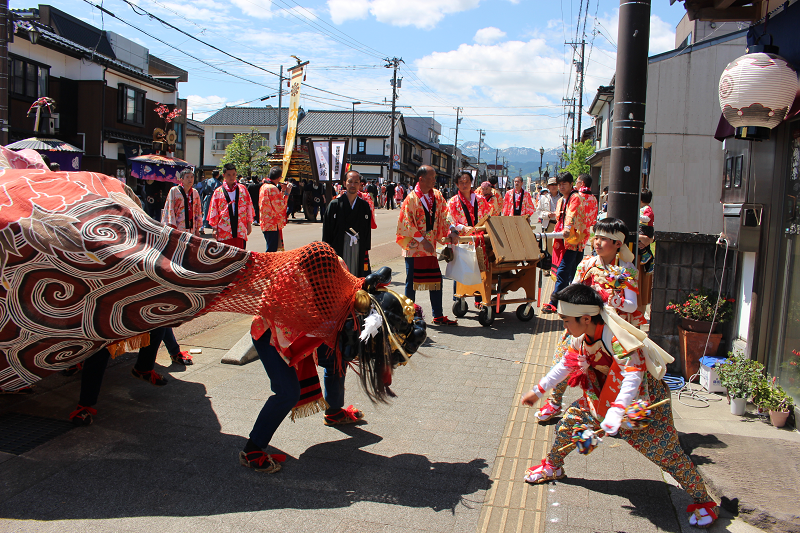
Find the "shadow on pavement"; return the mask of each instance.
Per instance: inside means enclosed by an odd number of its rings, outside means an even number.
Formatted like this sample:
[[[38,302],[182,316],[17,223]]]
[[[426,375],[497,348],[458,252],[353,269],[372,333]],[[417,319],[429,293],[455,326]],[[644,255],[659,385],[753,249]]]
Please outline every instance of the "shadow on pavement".
[[[300,509],[343,508],[358,502],[382,502],[401,506],[454,511],[458,505],[468,501],[463,496],[488,488],[491,484],[483,458],[465,462],[433,462],[423,455],[401,454],[385,456],[362,449],[381,442],[382,437],[358,427],[342,429],[341,439],[312,445],[296,458],[288,457],[281,472],[272,475],[259,473],[239,465],[238,455],[247,437],[224,433],[203,384],[174,380],[161,389],[142,382],[117,376],[106,383],[97,407],[100,411],[93,426],[78,428],[23,455],[0,462],[0,518],[32,520],[92,519],[149,516],[200,516],[287,508]],[[41,411],[47,398],[41,397],[24,411]],[[59,407],[49,410],[52,418],[64,416]],[[238,413],[233,421],[247,418]]]
[[[621,508],[627,510],[632,516],[646,519],[659,528],[663,528],[672,522],[675,518],[671,511],[666,513],[663,502],[669,500],[669,485],[662,481],[642,479],[608,480],[596,480],[567,477],[561,480],[563,484],[586,488],[593,492],[615,496],[621,496],[629,499],[631,505],[621,505]]]

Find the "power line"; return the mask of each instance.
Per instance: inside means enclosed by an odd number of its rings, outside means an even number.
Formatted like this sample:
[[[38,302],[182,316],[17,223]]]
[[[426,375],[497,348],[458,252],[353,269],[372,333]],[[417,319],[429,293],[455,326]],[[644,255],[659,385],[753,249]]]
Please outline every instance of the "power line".
[[[161,39],[145,31],[133,24],[126,21],[103,7],[88,0],[82,0],[86,3],[101,11],[102,13],[107,14],[124,24],[171,48],[176,50],[193,59],[228,75],[248,82],[253,84],[263,86],[275,91],[276,89],[267,85],[229,72],[216,66],[172,45]],[[181,33],[186,33],[181,31]]]

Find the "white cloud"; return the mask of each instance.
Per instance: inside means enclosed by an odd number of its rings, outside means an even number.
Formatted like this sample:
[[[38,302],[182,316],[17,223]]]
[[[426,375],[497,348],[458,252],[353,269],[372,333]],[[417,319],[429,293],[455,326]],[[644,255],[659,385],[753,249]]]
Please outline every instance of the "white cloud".
[[[354,20],[366,18],[368,13],[375,17],[377,21],[396,26],[414,26],[421,29],[433,29],[446,15],[477,8],[481,0],[327,0],[329,10],[334,23],[340,24],[348,20]]]
[[[266,19],[272,18],[273,14],[271,8],[272,3],[271,0],[230,0],[236,6],[246,15],[257,18]]]
[[[336,24],[341,24],[348,20],[357,20],[366,18],[369,12],[370,4],[369,0],[328,0],[327,4],[329,9],[332,21]]]
[[[203,120],[227,105],[231,105],[238,102],[228,100],[228,98],[215,95],[205,97],[197,95],[189,95],[187,98],[187,116],[196,120]]]
[[[478,30],[475,35],[473,39],[476,43],[481,44],[491,44],[501,39],[506,36],[505,32],[495,27],[487,27]]]

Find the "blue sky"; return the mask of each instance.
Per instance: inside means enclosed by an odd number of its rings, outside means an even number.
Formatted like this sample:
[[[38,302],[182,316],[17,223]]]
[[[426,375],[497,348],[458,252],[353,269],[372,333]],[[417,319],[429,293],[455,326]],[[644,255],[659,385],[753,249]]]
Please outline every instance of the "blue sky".
[[[453,142],[456,106],[464,107],[458,142],[478,139],[478,128],[486,130],[485,142],[494,147],[551,147],[560,145],[565,123],[561,100],[574,94],[573,50],[563,42],[582,38],[583,24],[577,29],[579,12],[587,10],[585,0],[195,0],[131,0],[135,5],[232,54],[272,71],[294,64],[291,54],[311,62],[306,83],[338,95],[304,87],[301,105],[306,109],[352,109],[351,101],[362,101],[357,110],[388,109],[378,104],[391,97],[391,70],[383,67],[383,57],[398,57],[404,60],[398,75],[403,78],[398,104],[405,115],[434,116],[442,125],[442,142]],[[189,71],[189,82],[180,84],[180,97],[188,98],[190,113],[200,120],[222,106],[256,101],[248,105],[277,105],[277,97],[261,102],[259,98],[276,93],[277,77],[243,64],[136,13],[123,0],[104,0],[104,7],[135,27],[125,25],[80,0],[56,0],[50,4],[97,26],[114,31],[149,48],[150,52]],[[607,85],[614,71],[618,1],[589,0],[586,23],[587,63],[584,110],[599,85]],[[682,3],[654,0],[652,8],[650,54],[674,49],[674,30],[685,11]],[[180,49],[252,82],[236,79],[182,54]],[[139,28],[173,45],[173,49],[137,32]],[[11,0],[10,8],[35,7],[33,3]],[[590,125],[590,118],[584,114],[583,127]]]

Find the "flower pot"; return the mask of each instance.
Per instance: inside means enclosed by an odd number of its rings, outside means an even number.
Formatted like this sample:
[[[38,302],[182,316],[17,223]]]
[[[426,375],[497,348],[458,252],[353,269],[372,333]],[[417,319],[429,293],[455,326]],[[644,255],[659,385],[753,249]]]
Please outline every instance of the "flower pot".
[[[700,367],[699,359],[705,355],[716,355],[722,339],[722,333],[711,333],[710,338],[708,332],[703,333],[689,330],[679,326],[679,345],[684,378],[688,379],[695,374],[699,373]],[[705,346],[708,340],[708,347]]]
[[[730,405],[731,414],[738,416],[744,415],[746,408],[747,400],[744,398],[732,398]]]
[[[783,411],[785,412],[769,410],[770,420],[773,426],[778,428],[783,427],[786,423],[790,413],[789,411]]]
[[[680,327],[684,329],[684,330],[701,333],[710,333],[708,332],[716,333],[720,325],[719,322],[713,322],[713,329],[711,321],[704,321],[681,317]]]

